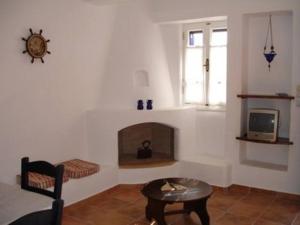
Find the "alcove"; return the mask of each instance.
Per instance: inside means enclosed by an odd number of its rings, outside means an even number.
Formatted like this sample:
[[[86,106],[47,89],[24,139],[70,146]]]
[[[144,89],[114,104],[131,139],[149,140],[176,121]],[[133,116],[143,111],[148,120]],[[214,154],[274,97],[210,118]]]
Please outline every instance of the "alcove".
[[[290,132],[290,124],[291,102],[294,96],[290,96],[292,71],[291,67],[292,59],[292,11],[278,11],[276,12],[269,12],[243,15],[243,39],[242,62],[242,92],[237,96],[241,98],[241,117],[240,136],[236,138],[240,140],[240,164],[277,170],[288,170],[289,147],[293,142],[289,140]],[[276,143],[272,143],[257,141],[253,141],[249,142],[245,136],[247,129],[247,118],[248,110],[254,108],[263,108],[276,109],[280,111],[278,136],[280,137]],[[267,62],[263,55],[263,49],[266,37],[269,19],[269,15],[272,15],[273,29],[273,40],[275,49],[277,55],[272,63],[269,71]],[[278,93],[284,93],[288,95],[284,97],[279,96]]]

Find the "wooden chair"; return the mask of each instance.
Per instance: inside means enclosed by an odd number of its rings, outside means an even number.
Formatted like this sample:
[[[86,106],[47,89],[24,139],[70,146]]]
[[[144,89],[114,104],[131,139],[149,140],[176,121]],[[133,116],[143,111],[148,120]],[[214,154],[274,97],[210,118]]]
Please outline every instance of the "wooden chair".
[[[28,157],[24,157],[21,161],[21,188],[30,191],[42,194],[51,197],[55,199],[61,199],[61,196],[63,180],[64,166],[62,165],[55,166],[45,161],[37,161],[29,162],[29,158]],[[29,177],[28,172],[33,172],[49,176],[54,178],[54,190],[52,191],[35,187],[29,185]]]
[[[63,204],[64,204],[63,200],[55,200],[52,205],[52,209],[39,211],[35,212],[25,215],[11,223],[8,225],[61,225],[63,208]]]

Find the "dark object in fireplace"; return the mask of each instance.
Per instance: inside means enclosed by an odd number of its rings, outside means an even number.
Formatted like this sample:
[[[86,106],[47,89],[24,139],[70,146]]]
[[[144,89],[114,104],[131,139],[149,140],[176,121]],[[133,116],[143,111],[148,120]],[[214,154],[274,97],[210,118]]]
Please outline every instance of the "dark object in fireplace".
[[[151,141],[150,140],[146,140],[142,142],[142,147],[139,147],[137,150],[137,159],[141,159],[150,158],[152,157],[152,149],[150,148],[151,144]]]

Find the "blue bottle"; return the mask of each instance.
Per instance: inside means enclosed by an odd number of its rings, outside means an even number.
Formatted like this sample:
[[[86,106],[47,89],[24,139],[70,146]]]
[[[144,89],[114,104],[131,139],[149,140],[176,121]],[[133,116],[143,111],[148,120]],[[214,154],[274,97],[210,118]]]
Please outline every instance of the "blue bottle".
[[[147,109],[148,110],[152,110],[153,109],[152,102],[153,104],[153,100],[147,100],[147,107],[146,105]]]
[[[143,104],[143,100],[138,100],[137,103],[137,110],[143,110],[144,108]]]

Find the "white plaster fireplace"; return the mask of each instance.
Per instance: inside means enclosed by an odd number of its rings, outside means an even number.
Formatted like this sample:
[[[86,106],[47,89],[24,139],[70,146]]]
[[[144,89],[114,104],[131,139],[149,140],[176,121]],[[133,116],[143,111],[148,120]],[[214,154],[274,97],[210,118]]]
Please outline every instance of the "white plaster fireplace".
[[[196,153],[195,151],[196,147],[195,126],[195,108],[175,108],[177,109],[140,111],[136,110],[95,110],[89,112],[87,122],[88,130],[89,158],[95,159],[101,164],[118,165],[118,131],[126,127],[136,124],[150,122],[162,123],[175,128],[175,132],[174,137],[175,141],[174,145],[175,151],[175,160],[186,160],[193,159]]]
[[[199,150],[196,145],[197,136],[196,135],[196,109],[191,107],[175,108],[159,110],[140,111],[136,110],[99,109],[87,112],[87,129],[88,157],[101,165],[109,165],[118,168],[118,177],[119,183],[140,183],[147,182],[153,179],[164,177],[184,177],[197,178],[219,186],[228,186],[231,182],[231,168],[229,164],[221,160],[201,156]],[[129,127],[135,124],[146,123],[153,123],[153,122],[167,125],[174,128],[174,159],[177,161],[171,165],[146,168],[135,168],[129,169],[119,168],[118,159],[118,132],[124,128]]]

